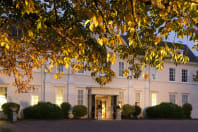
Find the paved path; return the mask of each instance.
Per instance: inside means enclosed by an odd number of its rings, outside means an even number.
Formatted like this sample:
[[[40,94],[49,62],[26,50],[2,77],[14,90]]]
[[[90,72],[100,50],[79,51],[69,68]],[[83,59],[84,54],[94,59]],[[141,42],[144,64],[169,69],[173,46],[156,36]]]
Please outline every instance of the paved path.
[[[23,120],[12,124],[13,130],[13,132],[198,132],[198,120],[127,120],[117,121],[113,120],[109,121],[86,120],[34,120]],[[1,126],[1,121],[0,124]]]

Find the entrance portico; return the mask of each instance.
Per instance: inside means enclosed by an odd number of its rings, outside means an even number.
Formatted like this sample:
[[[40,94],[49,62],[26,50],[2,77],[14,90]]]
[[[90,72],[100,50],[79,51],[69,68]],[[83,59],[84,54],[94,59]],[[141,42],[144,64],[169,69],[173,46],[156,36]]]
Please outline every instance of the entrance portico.
[[[91,119],[97,119],[97,115],[98,109],[100,106],[102,110],[102,120],[108,120],[115,119],[116,113],[116,106],[118,105],[122,105],[121,101],[120,100],[118,101],[120,94],[121,89],[112,89],[114,90],[107,88],[88,88],[88,118]]]

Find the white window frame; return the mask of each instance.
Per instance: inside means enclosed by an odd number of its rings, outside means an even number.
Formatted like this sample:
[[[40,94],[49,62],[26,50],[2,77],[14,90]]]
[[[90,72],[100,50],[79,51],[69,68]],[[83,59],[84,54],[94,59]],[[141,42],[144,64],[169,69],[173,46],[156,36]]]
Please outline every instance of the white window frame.
[[[185,82],[183,83],[188,82],[188,70],[186,69],[182,69],[181,72],[181,82]],[[187,80],[183,80],[183,77],[186,79]],[[184,70],[184,74],[183,72]],[[186,75],[187,76],[185,76],[185,75]],[[184,76],[183,76],[183,75],[184,75]]]
[[[135,92],[135,105],[137,105],[137,106],[141,106],[141,92],[140,91],[137,91]],[[137,96],[137,94],[140,94]],[[137,105],[139,103],[139,105]],[[138,97],[138,96],[140,96]]]
[[[173,68],[169,68],[169,81],[172,82],[176,82],[176,70],[177,69]],[[173,74],[172,75],[173,80],[171,80],[171,73]],[[171,69],[174,71],[172,72],[171,71]]]
[[[63,74],[64,70],[64,65],[63,64],[59,64],[57,67],[56,65],[56,73],[60,73],[59,72],[61,73],[62,72]],[[61,70],[60,72],[60,67],[61,65]]]
[[[152,80],[157,80],[158,76],[158,72],[156,68],[155,67],[151,67],[151,72]],[[155,77],[154,78],[154,76],[155,76]]]
[[[175,104],[177,104],[177,94],[175,93],[169,93],[169,102]],[[176,101],[174,102],[171,101],[171,96],[174,96],[176,98],[174,100]]]
[[[120,77],[125,77],[123,75],[123,71],[125,67],[125,63],[121,61],[120,60],[119,64],[118,68],[119,66],[119,72],[118,70],[119,74],[118,72],[119,76]]]
[[[189,95],[187,94],[182,94],[182,100],[181,98],[182,102],[181,101],[182,105],[186,103],[189,103]],[[183,97],[186,96],[187,97],[187,101],[185,102],[183,101]]]
[[[3,103],[2,104],[1,106],[0,104],[0,111],[2,111],[1,107],[3,104],[8,102],[8,88],[4,86],[0,86],[0,88],[6,88],[5,100],[7,100]]]
[[[77,92],[77,104],[80,105],[84,105],[84,100],[85,102],[84,97],[84,90],[80,89],[78,89]],[[80,93],[81,92],[83,93]]]
[[[55,104],[60,105],[64,102],[64,88],[60,87],[56,87],[55,90]],[[62,89],[62,103],[60,104],[57,103],[57,89]]]

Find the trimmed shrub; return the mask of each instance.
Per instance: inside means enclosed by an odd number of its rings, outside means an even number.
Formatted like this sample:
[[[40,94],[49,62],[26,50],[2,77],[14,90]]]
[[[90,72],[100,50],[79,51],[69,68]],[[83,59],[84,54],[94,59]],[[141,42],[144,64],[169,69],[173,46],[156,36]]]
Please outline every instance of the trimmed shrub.
[[[135,106],[135,113],[134,111],[133,115],[136,119],[137,117],[141,112],[141,108],[139,106],[135,105],[134,108]]]
[[[7,117],[9,118],[10,112],[12,112],[11,108],[15,108],[16,107],[17,108],[16,111],[18,114],[20,107],[20,105],[16,103],[12,102],[9,102],[2,105],[2,110],[3,112],[6,116]]]
[[[61,109],[61,108],[56,105],[49,102],[39,102],[39,103],[33,106],[30,106],[26,108],[23,110],[24,118],[29,119],[63,119],[64,117],[63,113]]]
[[[184,103],[186,104],[183,104],[182,108],[184,111],[185,117],[187,118],[191,118],[192,105],[188,103]]]
[[[61,108],[64,115],[64,118],[68,119],[69,117],[68,116],[70,108],[71,110],[71,105],[68,103],[67,102],[63,102],[61,105]]]
[[[123,105],[122,112],[122,116],[124,119],[128,119],[132,118],[132,116],[135,111],[135,107],[132,106],[128,104],[124,104],[126,105]]]
[[[184,110],[179,106],[175,104],[169,103],[161,103],[161,104],[151,107],[147,108],[146,110],[146,114],[148,118],[155,118],[170,119],[178,119],[185,118]]]
[[[74,116],[75,119],[78,119],[86,115],[88,110],[86,106],[82,105],[77,105],[73,107],[73,111],[72,112]]]

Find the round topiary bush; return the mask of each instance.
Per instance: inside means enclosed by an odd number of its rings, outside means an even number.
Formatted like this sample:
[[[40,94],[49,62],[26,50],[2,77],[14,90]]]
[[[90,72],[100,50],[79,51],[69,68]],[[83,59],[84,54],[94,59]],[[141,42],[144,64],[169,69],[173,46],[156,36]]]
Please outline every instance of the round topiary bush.
[[[20,105],[16,103],[12,102],[9,102],[2,105],[2,110],[5,115],[5,116],[9,118],[10,113],[12,112],[12,108],[16,108],[16,112],[18,113],[20,108]]]
[[[133,115],[136,119],[137,117],[141,112],[141,108],[139,106],[135,105],[134,107],[135,109],[135,113],[134,111]]]
[[[169,119],[180,119],[185,117],[184,110],[179,106],[175,104],[169,103],[162,103],[160,104],[152,107],[148,107],[146,110],[146,114],[148,118],[154,118]]]
[[[191,118],[192,105],[188,103],[184,103],[186,104],[183,104],[182,108],[184,111],[184,115],[185,113],[186,118]]]
[[[124,106],[123,104],[122,112],[122,116],[124,119],[128,119],[132,118],[132,116],[135,111],[135,107],[131,106],[133,105],[126,104]]]
[[[63,113],[61,109],[61,108],[56,105],[49,102],[39,102],[39,103],[33,106],[28,107],[23,110],[24,118],[39,119],[63,119],[64,117]]]
[[[61,108],[64,115],[64,118],[68,119],[69,117],[68,116],[70,108],[71,110],[71,105],[68,103],[67,102],[63,102],[61,105]]]
[[[86,115],[87,114],[87,110],[88,110],[86,106],[82,105],[77,105],[73,107],[73,111],[72,112],[74,116],[75,119],[78,119]]]

